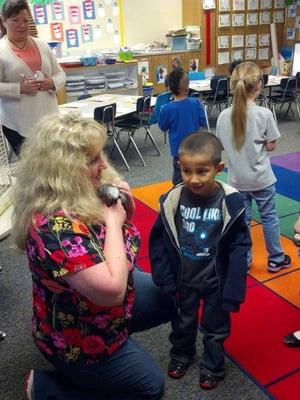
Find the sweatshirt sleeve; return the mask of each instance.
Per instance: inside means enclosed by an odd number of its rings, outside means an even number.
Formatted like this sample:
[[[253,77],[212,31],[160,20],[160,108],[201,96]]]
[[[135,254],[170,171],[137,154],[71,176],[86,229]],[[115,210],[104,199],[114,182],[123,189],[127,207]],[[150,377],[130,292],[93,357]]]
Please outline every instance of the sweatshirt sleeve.
[[[151,263],[152,276],[153,282],[165,292],[170,293],[174,292],[176,288],[176,280],[174,274],[172,270],[172,262],[169,256],[167,241],[168,241],[167,234],[163,226],[161,215],[159,214],[154,224],[150,233],[149,242],[149,255]]]
[[[201,101],[199,100],[198,99],[199,103],[199,110],[198,114],[199,120],[199,125],[201,128],[205,128],[208,129],[207,122],[205,115],[204,107]]]
[[[158,123],[159,128],[163,131],[167,131],[169,128],[170,127],[168,114],[168,108],[165,106],[161,108],[159,116]]]

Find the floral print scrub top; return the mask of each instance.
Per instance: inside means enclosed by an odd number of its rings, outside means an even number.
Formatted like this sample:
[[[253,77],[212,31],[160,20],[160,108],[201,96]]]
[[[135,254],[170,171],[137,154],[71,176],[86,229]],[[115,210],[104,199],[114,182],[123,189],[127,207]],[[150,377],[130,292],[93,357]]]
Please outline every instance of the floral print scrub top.
[[[124,301],[121,306],[107,307],[101,307],[94,304],[70,286],[63,278],[64,274],[81,270],[102,262],[104,258],[105,225],[99,225],[87,226],[78,220],[72,221],[62,212],[57,212],[53,217],[46,217],[38,214],[35,219],[35,226],[30,227],[26,245],[26,249],[33,280],[33,307],[32,330],[35,343],[39,349],[48,359],[52,357],[58,358],[67,363],[97,363],[118,349],[127,339],[134,297],[133,267],[140,243],[140,238],[137,230],[132,224],[125,224],[123,228],[124,244],[130,269],[127,289]]]

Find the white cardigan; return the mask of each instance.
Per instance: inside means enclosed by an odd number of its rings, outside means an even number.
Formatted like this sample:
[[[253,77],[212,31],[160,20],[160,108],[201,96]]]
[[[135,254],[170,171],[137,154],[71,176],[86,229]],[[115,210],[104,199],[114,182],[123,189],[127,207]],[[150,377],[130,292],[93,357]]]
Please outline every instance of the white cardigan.
[[[9,45],[5,35],[0,41],[0,119],[2,124],[16,131],[20,134],[25,137],[29,135],[31,127],[44,115],[58,112],[58,108],[56,94],[54,90],[44,91],[39,91],[34,95],[20,94],[20,88],[21,74],[32,77],[34,72],[16,55]],[[66,76],[50,47],[44,42],[36,38],[31,38],[36,44],[40,53],[42,64],[41,71],[52,78],[56,91],[65,85]]]

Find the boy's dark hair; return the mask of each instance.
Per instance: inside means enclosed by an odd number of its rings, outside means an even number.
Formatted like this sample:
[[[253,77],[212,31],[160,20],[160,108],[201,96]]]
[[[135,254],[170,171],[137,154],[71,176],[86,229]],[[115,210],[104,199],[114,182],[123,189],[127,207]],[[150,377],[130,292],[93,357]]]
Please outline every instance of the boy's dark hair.
[[[183,69],[181,68],[175,68],[168,76],[168,85],[170,90],[173,94],[178,95],[180,94],[180,85],[181,79],[185,77],[188,79],[187,75]]]
[[[233,60],[229,65],[228,70],[231,77],[232,73],[236,66],[244,62],[240,59],[236,59],[238,60]]]
[[[218,138],[213,134],[207,131],[200,131],[191,134],[183,139],[179,147],[178,153],[179,157],[183,154],[187,154],[192,156],[205,153],[211,157],[212,162],[216,165],[220,163],[222,159],[221,155],[223,149],[222,144]]]

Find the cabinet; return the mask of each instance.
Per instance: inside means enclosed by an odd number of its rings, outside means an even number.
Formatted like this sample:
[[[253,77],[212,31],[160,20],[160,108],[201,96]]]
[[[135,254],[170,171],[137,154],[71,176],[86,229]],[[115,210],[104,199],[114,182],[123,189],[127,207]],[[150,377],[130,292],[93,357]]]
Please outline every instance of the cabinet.
[[[130,62],[126,63],[118,63],[109,65],[105,64],[100,64],[95,66],[83,67],[75,67],[63,68],[67,76],[65,87],[57,93],[58,105],[77,100],[78,96],[85,94],[89,94],[93,95],[110,92],[136,95],[141,92],[140,84],[140,80],[138,79],[137,64],[136,62]]]
[[[180,66],[186,71],[191,70],[191,66],[197,70],[203,70],[203,62],[201,56],[201,50],[193,51],[167,52],[163,53],[155,54],[134,55],[134,57],[140,62],[147,62],[149,65],[149,81],[153,83],[153,88],[154,94],[158,94],[164,92],[166,89],[164,82],[164,75],[168,73],[173,70],[174,66]],[[195,64],[192,60],[196,60]]]

